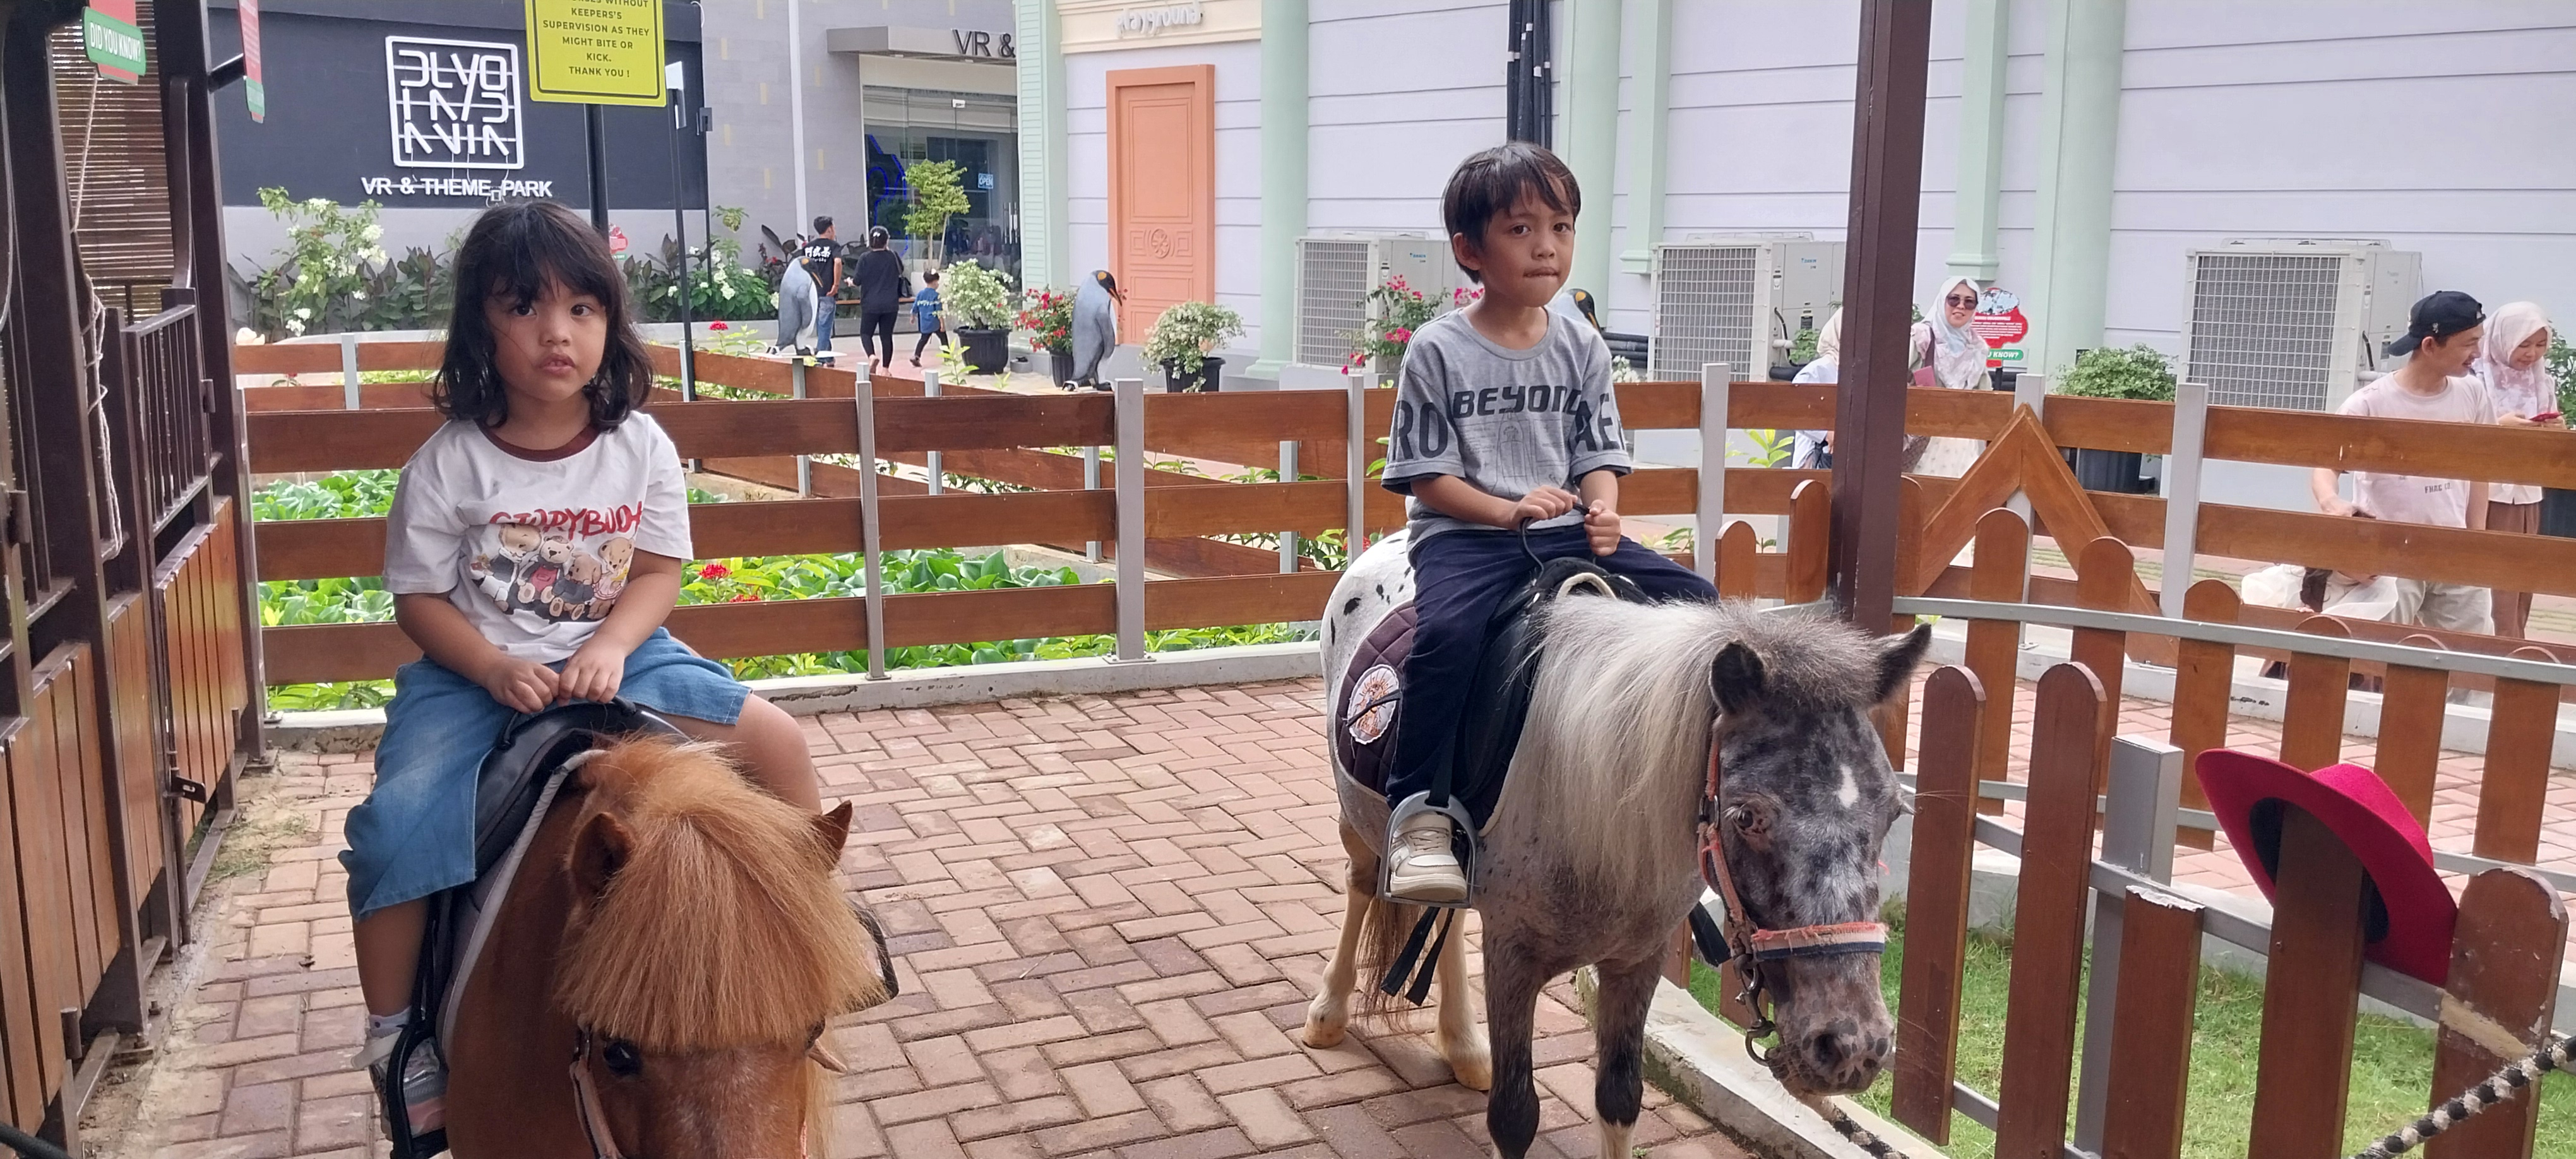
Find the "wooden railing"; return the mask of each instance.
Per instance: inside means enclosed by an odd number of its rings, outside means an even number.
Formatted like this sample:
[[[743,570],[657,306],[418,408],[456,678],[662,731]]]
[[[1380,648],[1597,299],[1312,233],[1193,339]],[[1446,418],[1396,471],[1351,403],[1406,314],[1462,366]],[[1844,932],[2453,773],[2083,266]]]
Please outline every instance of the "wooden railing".
[[[841,455],[922,466],[937,454],[946,470],[1040,489],[1005,494],[931,494],[922,480],[812,465],[807,497],[693,506],[693,541],[701,557],[1098,542],[1113,561],[1129,543],[1142,563],[1172,576],[1133,584],[929,593],[680,607],[669,626],[703,655],[725,658],[1105,633],[1318,619],[1337,572],[1277,570],[1277,556],[1205,537],[1287,531],[1307,537],[1360,524],[1374,535],[1403,525],[1402,501],[1368,478],[1377,433],[1391,425],[1392,391],[1379,389],[1195,395],[1032,395],[954,388],[923,398],[918,382],[876,380],[862,409],[852,372],[706,354],[696,363],[702,382],[785,396],[771,401],[656,401],[651,410],[684,456],[719,471],[793,485],[796,456]],[[294,402],[325,401],[338,387],[253,387],[248,419],[252,472],[261,475],[399,466],[440,422],[417,385],[361,390],[358,409],[267,410],[263,391],[295,391]],[[1828,519],[1822,473],[1734,469],[1725,473],[1728,512],[1790,515],[1784,550],[1761,553],[1749,525],[1719,539],[1712,569],[1731,592],[1803,600],[1822,596]],[[279,627],[263,631],[268,680],[279,684],[383,677],[418,653],[391,623]],[[382,569],[383,519],[264,522],[257,530],[261,580],[373,575]],[[1634,516],[1694,516],[1703,498],[1697,470],[1648,467],[1625,480],[1622,511]],[[1623,415],[1631,429],[1698,426],[1700,384],[1639,382],[1621,387]],[[1251,466],[1276,463],[1285,442],[1303,469],[1335,479],[1233,484],[1143,466],[1163,456]],[[239,347],[236,368],[245,373],[331,372],[343,364],[339,347]],[[426,370],[438,353],[433,343],[359,345],[361,369]],[[1080,447],[1109,448],[1114,485],[1085,489]]]
[[[1895,1118],[1936,1142],[1949,1143],[1954,1111],[1994,1130],[1997,1155],[2180,1155],[2204,936],[2268,956],[2250,1140],[2252,1155],[2343,1155],[2357,1000],[2365,994],[2442,1026],[2424,1106],[2453,1096],[2525,1053],[2546,1033],[2567,942],[2567,912],[2550,883],[2520,867],[2471,867],[2443,984],[2364,964],[2361,951],[2375,898],[2350,848],[2304,811],[2285,809],[2270,925],[2169,893],[2174,827],[2188,762],[2174,747],[2114,734],[2118,695],[2088,663],[2058,663],[2040,679],[2029,731],[2027,800],[2018,830],[1970,808],[1984,797],[1984,764],[2009,737],[2011,685],[1988,683],[1966,668],[1944,667],[1927,681],[1915,801],[1892,1107]],[[1972,854],[1981,842],[2017,855],[2019,875],[1999,1085],[1990,1093],[1959,1082],[1957,1060]],[[2301,652],[2292,669],[2307,711],[2281,745],[2284,758],[2310,767],[2331,759],[2341,720],[2320,715],[2342,692],[2340,657]],[[2428,1156],[2530,1157],[2538,1122],[2538,1096],[2528,1091],[2433,1142]],[[2398,790],[2419,813],[2430,786],[2405,783]],[[1963,615],[1955,601],[1917,601]],[[1984,605],[1997,615],[2033,608]]]
[[[156,531],[178,512],[206,479],[209,459],[210,384],[202,374],[194,305],[182,303],[131,326],[113,325],[107,342],[117,365],[110,366],[107,379],[131,393],[124,403],[132,411],[139,434],[133,477],[142,489],[139,501]]]

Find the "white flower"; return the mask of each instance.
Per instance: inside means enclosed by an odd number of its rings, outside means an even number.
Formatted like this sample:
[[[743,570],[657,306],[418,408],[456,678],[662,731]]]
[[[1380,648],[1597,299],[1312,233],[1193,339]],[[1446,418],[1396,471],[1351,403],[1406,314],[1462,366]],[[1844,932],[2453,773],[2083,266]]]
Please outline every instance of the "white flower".
[[[264,344],[264,337],[254,330],[245,327],[238,330],[235,336],[235,344],[240,345],[255,345]]]
[[[353,290],[352,295],[355,301],[366,301],[368,296],[364,290]]]
[[[361,256],[370,261],[381,262],[386,259],[386,252],[379,247],[370,246]]]
[[[735,296],[735,291],[731,284],[727,283],[720,287],[720,292],[723,297],[729,299]]]
[[[305,330],[303,322],[289,317],[285,323],[286,330],[292,336],[301,336]]]
[[[306,207],[317,212],[328,211],[336,208],[336,203],[327,198],[315,197],[306,201]]]
[[[310,320],[312,316],[311,308],[299,307],[293,311],[294,317],[300,320]]]
[[[370,224],[362,232],[362,238],[370,243],[382,240],[383,232],[381,225]]]

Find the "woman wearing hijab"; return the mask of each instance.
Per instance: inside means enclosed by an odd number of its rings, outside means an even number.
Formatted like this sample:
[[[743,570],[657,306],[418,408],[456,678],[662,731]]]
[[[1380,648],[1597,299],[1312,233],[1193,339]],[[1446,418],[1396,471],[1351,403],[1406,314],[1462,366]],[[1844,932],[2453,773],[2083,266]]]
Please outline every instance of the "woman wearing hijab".
[[[892,328],[903,293],[904,272],[902,259],[890,250],[890,232],[880,226],[867,231],[867,248],[857,261],[854,277],[860,297],[859,308],[863,349],[876,369],[890,369],[894,355]]]
[[[1815,358],[1801,368],[1792,381],[1798,384],[1838,384],[1839,336],[1842,313],[1838,307],[1818,331]],[[1796,433],[1792,461],[1793,466],[1805,469],[1822,469],[1831,467],[1832,433],[1831,429],[1801,430]]]
[[[2492,398],[2498,426],[2560,427],[2555,387],[2544,363],[2552,329],[2538,304],[2522,300],[2502,306],[2489,318],[2472,372],[2486,385]],[[2499,483],[2491,485],[2486,529],[2531,534],[2539,532],[2542,492],[2538,486]],[[2526,638],[2531,593],[2496,590],[2492,594],[2495,635],[2511,638]]]
[[[1970,330],[1980,293],[1970,279],[1954,276],[1944,281],[1923,322],[1915,324],[1910,338],[1916,385],[1949,389],[1983,389],[1987,384],[1988,346]],[[1975,439],[1930,438],[1918,448],[1909,443],[1910,472],[1947,477],[1962,476],[1981,454],[1984,445]]]
[[[1096,270],[1077,288],[1073,312],[1072,338],[1074,357],[1074,379],[1064,384],[1068,389],[1081,385],[1099,389],[1108,389],[1098,379],[1099,368],[1117,345],[1116,311],[1124,296],[1107,270]]]

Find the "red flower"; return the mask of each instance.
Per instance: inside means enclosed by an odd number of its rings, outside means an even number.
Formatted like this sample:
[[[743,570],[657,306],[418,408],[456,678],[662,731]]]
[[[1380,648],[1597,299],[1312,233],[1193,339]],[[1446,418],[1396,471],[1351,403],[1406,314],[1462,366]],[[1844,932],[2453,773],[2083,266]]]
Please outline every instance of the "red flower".
[[[755,593],[746,591],[738,593],[727,600],[728,603],[751,602],[759,602],[761,597]]]
[[[1386,338],[1391,341],[1399,343],[1408,343],[1414,332],[1409,329],[1405,328],[1396,328],[1386,332]]]
[[[731,574],[730,569],[720,563],[709,563],[702,567],[699,573],[699,578],[706,580],[716,580],[725,578]]]
[[[730,329],[726,322],[721,320],[716,320],[709,324],[710,331],[722,331]]]

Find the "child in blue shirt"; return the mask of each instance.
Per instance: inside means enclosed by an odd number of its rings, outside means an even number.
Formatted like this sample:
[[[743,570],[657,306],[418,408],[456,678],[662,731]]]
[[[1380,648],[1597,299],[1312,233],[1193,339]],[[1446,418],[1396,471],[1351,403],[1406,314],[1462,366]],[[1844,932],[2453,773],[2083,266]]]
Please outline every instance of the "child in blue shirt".
[[[1492,612],[1545,559],[1588,555],[1658,599],[1716,597],[1710,582],[1621,534],[1617,480],[1632,467],[1622,438],[1607,346],[1598,331],[1570,312],[1550,309],[1571,268],[1581,196],[1573,174],[1550,151],[1528,143],[1511,143],[1470,156],[1450,178],[1442,206],[1455,260],[1484,290],[1478,301],[1417,329],[1402,365],[1383,484],[1410,497],[1408,525],[1417,621],[1404,676],[1395,755],[1384,790],[1392,812],[1385,897],[1412,904],[1462,904],[1468,892],[1448,815],[1422,808],[1441,768],[1455,760],[1457,722],[1464,716]]]
[[[941,318],[940,307],[941,303],[938,288],[939,274],[935,269],[922,273],[923,286],[913,297],[913,309],[919,336],[911,363],[915,368],[921,366],[921,353],[935,336],[944,348],[947,338]]]

